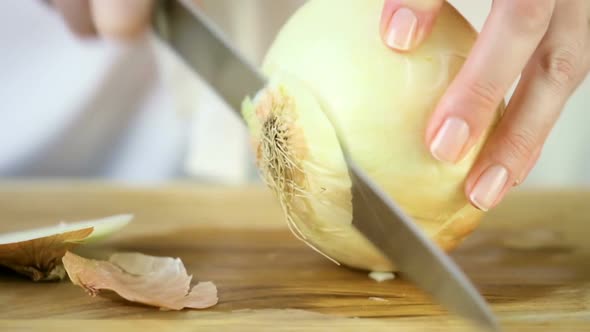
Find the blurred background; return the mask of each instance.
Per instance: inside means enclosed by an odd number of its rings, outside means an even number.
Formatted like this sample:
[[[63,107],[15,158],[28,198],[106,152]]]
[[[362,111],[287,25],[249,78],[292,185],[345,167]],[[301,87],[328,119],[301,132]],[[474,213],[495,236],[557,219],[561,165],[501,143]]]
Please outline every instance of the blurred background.
[[[245,130],[237,118],[200,80],[150,37],[132,46],[101,40],[79,40],[68,31],[60,16],[41,1],[1,1],[0,10],[0,177],[6,179],[29,177],[58,178],[71,177],[96,178],[140,184],[153,184],[169,180],[215,182],[227,184],[241,184],[258,180]],[[540,160],[523,186],[590,186],[590,133],[585,127],[590,121],[590,78],[574,94],[549,139]],[[202,0],[203,7],[253,63],[259,65],[278,28],[305,0]],[[489,10],[492,1],[450,0],[479,31]]]

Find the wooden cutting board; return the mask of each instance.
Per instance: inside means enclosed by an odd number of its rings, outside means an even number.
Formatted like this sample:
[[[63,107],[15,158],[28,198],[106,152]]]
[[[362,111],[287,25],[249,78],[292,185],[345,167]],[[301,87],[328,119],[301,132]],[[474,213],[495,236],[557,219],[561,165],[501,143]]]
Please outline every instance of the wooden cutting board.
[[[473,327],[449,314],[413,285],[401,278],[379,283],[369,278],[366,273],[336,266],[298,241],[288,231],[277,203],[266,189],[257,187],[236,188],[173,184],[155,188],[126,187],[112,184],[82,183],[0,183],[0,232],[59,222],[101,217],[121,213],[133,213],[136,219],[123,232],[101,244],[78,250],[80,254],[99,257],[117,251],[134,251],[148,254],[180,257],[197,280],[212,280],[218,286],[220,303],[208,310],[159,311],[154,308],[127,302],[113,295],[91,297],[68,281],[34,284],[6,270],[0,270],[0,331],[61,331],[68,329],[79,331],[282,331],[360,331],[476,331]],[[507,331],[590,331],[590,192],[554,190],[541,192],[518,191],[511,194],[501,206],[486,216],[482,226],[452,255],[489,302]]]

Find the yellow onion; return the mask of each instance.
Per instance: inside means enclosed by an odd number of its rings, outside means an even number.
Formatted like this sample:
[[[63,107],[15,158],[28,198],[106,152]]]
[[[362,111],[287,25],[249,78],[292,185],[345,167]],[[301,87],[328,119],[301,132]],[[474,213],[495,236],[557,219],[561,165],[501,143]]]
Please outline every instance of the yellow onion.
[[[337,138],[328,116],[338,127],[352,156],[371,178],[409,214],[426,234],[445,250],[451,250],[476,228],[483,214],[470,204],[464,193],[465,178],[489,133],[490,129],[462,161],[456,164],[441,163],[432,157],[425,144],[424,135],[429,116],[468,55],[477,35],[472,26],[449,4],[444,5],[433,32],[421,47],[412,52],[399,54],[386,47],[379,36],[379,22],[383,0],[344,1],[332,0],[311,0],[301,7],[281,29],[265,57],[262,68],[270,83],[253,98],[244,100],[242,113],[249,127],[261,175],[279,199],[292,232],[310,246],[334,261],[351,267],[374,271],[396,271],[395,262],[391,263],[352,225],[351,183]],[[498,115],[503,108],[503,104],[498,106]]]

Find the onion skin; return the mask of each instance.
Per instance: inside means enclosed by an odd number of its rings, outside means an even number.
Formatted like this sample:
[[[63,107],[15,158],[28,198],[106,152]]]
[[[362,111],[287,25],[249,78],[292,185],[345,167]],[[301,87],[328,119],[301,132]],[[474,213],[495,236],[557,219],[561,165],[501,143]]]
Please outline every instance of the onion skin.
[[[428,119],[437,102],[461,67],[477,36],[475,29],[450,5],[445,3],[432,33],[422,46],[410,53],[395,53],[384,45],[379,34],[379,20],[383,0],[353,1],[311,0],[299,9],[280,31],[267,54],[262,69],[269,79],[269,85],[252,100],[245,100],[242,112],[249,126],[260,172],[281,203],[290,228],[300,239],[335,262],[354,268],[375,271],[396,271],[395,264],[390,262],[352,226],[351,184],[339,145],[328,117],[338,125],[354,159],[415,221],[423,231],[445,251],[453,249],[478,226],[483,213],[472,206],[464,193],[464,181],[480,150],[504,108],[504,104],[498,105],[496,120],[466,157],[458,164],[443,164],[432,157],[423,139]]]
[[[127,214],[98,219],[84,220],[71,223],[62,223],[51,226],[24,230],[17,232],[6,233],[0,234],[0,266],[4,266],[35,281],[46,281],[61,280],[66,276],[66,272],[63,268],[61,260],[66,252],[75,248],[80,245],[99,241],[111,235],[124,227],[132,220],[133,216]]]
[[[66,252],[76,246],[93,232],[93,228],[90,227],[20,242],[4,244],[0,244],[0,266],[4,266],[9,268],[20,274],[28,277],[33,281],[45,281],[62,280],[65,276],[65,271],[61,265],[61,259]]]
[[[107,260],[98,260],[85,258],[68,251],[64,255],[62,259],[63,265],[72,284],[82,287],[90,296],[96,296],[103,290],[113,291],[126,300],[158,307],[165,310],[180,310],[184,308],[204,309],[216,305],[218,301],[218,293],[216,285],[210,281],[200,282],[191,287],[193,276],[188,274],[185,266],[179,258],[151,256],[133,252],[118,253],[114,254]]]

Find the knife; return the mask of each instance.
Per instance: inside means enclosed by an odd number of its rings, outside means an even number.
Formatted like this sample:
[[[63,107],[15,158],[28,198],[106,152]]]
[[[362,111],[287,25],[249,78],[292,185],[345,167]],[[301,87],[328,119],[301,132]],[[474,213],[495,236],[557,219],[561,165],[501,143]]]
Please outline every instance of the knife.
[[[493,331],[500,330],[497,320],[484,299],[459,268],[440,248],[433,243],[387,194],[382,191],[353,160],[340,135],[340,131],[334,126],[347,164],[352,183],[353,225],[365,236],[389,259],[397,266],[402,274],[431,296],[444,307],[457,314]],[[160,0],[157,4],[153,17],[153,30],[162,42],[166,44],[191,68],[208,83],[232,110],[242,119],[240,112],[242,102],[246,96],[252,96],[265,87],[266,81],[263,75],[250,63],[232,45],[217,26],[190,0]]]

